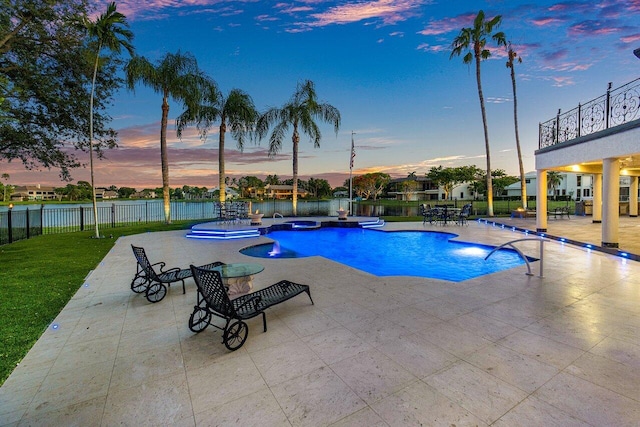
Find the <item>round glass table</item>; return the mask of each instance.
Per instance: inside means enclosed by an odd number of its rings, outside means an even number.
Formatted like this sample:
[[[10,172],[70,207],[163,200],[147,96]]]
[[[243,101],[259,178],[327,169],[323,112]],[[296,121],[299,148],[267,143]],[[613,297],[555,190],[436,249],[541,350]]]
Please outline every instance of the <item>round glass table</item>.
[[[228,289],[228,293],[230,297],[235,297],[250,292],[253,288],[253,275],[260,273],[264,270],[264,265],[253,263],[230,263],[212,268],[212,270],[219,271],[225,285]]]

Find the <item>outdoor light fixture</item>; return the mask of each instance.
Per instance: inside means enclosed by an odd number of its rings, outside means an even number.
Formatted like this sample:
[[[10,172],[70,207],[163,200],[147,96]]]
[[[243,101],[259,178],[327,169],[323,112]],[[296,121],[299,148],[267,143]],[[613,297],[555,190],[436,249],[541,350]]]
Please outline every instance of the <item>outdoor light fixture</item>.
[[[9,209],[13,209],[14,206],[11,202],[8,206]]]
[[[634,50],[634,54],[639,60],[640,58],[640,48],[638,48]]]

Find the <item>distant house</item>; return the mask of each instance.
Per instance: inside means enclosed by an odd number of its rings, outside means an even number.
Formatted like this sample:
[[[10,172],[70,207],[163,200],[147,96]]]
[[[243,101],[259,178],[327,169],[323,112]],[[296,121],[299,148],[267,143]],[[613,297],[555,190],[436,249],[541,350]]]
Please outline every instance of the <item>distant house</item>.
[[[293,186],[281,184],[277,185],[267,184],[265,187],[265,197],[275,199],[288,199],[292,198],[293,194]],[[302,189],[298,189],[298,196],[302,197],[306,196],[307,192]]]
[[[593,196],[593,178],[591,174],[564,172],[560,172],[561,181],[555,188],[555,194],[553,189],[549,187],[547,190],[547,196],[552,197],[564,197],[568,196],[572,199],[578,201],[585,199],[591,199]],[[534,171],[525,174],[527,197],[537,197],[537,173]],[[620,177],[620,194],[621,200],[626,200],[623,196],[629,196],[629,185],[628,177]],[[521,186],[520,181],[510,185],[505,188],[508,196],[521,196]]]
[[[227,186],[226,189],[226,199],[233,199],[238,197],[238,192],[235,190]],[[205,198],[218,199],[218,197],[213,195],[215,192],[219,192],[219,187],[215,187],[208,190],[204,196]]]
[[[156,198],[156,196],[155,192],[147,190],[142,190],[144,191],[137,191],[131,194],[129,198],[134,199],[149,199]]]
[[[118,193],[117,191],[109,190],[105,190],[102,196],[103,199],[117,199],[118,197]]]
[[[424,176],[419,176],[413,179],[407,177],[403,178],[392,179],[387,186],[387,194],[399,200],[412,201],[433,201],[444,200],[445,194],[443,188],[433,183],[431,179]],[[465,200],[475,199],[475,195],[469,183],[462,183],[453,188],[448,196],[450,200],[456,199]],[[415,181],[416,184],[405,188],[404,183],[408,181]]]
[[[37,185],[16,186],[14,191],[11,195],[11,200],[53,200],[57,199],[54,187],[46,186],[42,186],[39,184],[35,184]]]

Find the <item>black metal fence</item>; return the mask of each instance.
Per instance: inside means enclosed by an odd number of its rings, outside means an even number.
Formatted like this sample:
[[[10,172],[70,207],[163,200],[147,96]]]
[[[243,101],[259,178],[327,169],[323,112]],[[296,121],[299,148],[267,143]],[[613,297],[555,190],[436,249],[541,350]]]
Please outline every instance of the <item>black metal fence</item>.
[[[95,226],[92,206],[68,207],[61,205],[42,205],[23,209],[11,209],[0,213],[0,245],[5,244],[43,234],[52,234],[90,230]],[[100,231],[128,225],[165,222],[164,211],[162,202],[150,202],[133,204],[117,203],[98,207],[98,222]],[[171,220],[216,220],[225,218],[224,210],[219,203],[210,201],[197,202],[171,202]],[[387,216],[414,217],[420,216],[419,203],[429,203],[430,201],[411,202],[406,205],[390,205],[382,201],[373,204],[352,202],[353,215],[374,217]],[[331,200],[299,200],[297,206],[297,216],[337,216],[338,209],[349,210],[349,202],[346,198]],[[256,202],[234,202],[243,205],[242,209],[235,209],[246,213],[259,211],[266,217],[279,216],[289,217],[293,215],[291,200],[267,200]],[[494,215],[507,215],[522,204],[518,198],[495,198],[494,203]],[[487,214],[486,201],[472,201],[472,216],[483,216]],[[575,209],[575,202],[571,200],[549,201],[549,205],[565,205],[572,213]],[[452,201],[431,201],[433,205],[448,204],[459,207],[470,201],[456,200]],[[529,200],[529,208],[535,208],[535,200]]]
[[[610,82],[605,94],[567,112],[563,113],[559,110],[555,118],[549,120],[539,125],[539,145],[540,149],[623,124],[640,118],[640,78],[639,78],[618,88],[612,90]]]
[[[43,234],[50,234],[91,230],[95,225],[93,208],[89,206],[64,207],[65,205],[35,205],[26,209],[9,209],[0,213],[0,245],[5,244]],[[98,206],[97,218],[100,230],[136,224],[165,222],[163,202],[151,201],[143,203],[116,203]],[[216,220],[224,217],[220,204],[212,201],[192,201],[188,202],[171,202],[171,220]],[[297,206],[297,216],[337,216],[336,210],[340,208],[348,209],[348,201],[343,199],[333,200],[299,200]],[[277,214],[284,216],[293,216],[292,204],[290,200],[269,200],[258,202],[233,202],[234,205],[243,205],[243,209],[237,209],[245,213],[258,211],[268,217]]]

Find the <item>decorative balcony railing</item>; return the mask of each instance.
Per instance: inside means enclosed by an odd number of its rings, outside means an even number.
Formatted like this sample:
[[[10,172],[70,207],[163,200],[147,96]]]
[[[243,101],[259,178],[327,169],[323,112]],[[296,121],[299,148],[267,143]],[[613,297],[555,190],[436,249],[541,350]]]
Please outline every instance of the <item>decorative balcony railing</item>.
[[[539,149],[544,148],[568,141],[586,135],[617,126],[640,118],[640,78],[612,90],[610,82],[606,94],[594,99],[563,114],[559,109],[556,117],[539,125]]]

